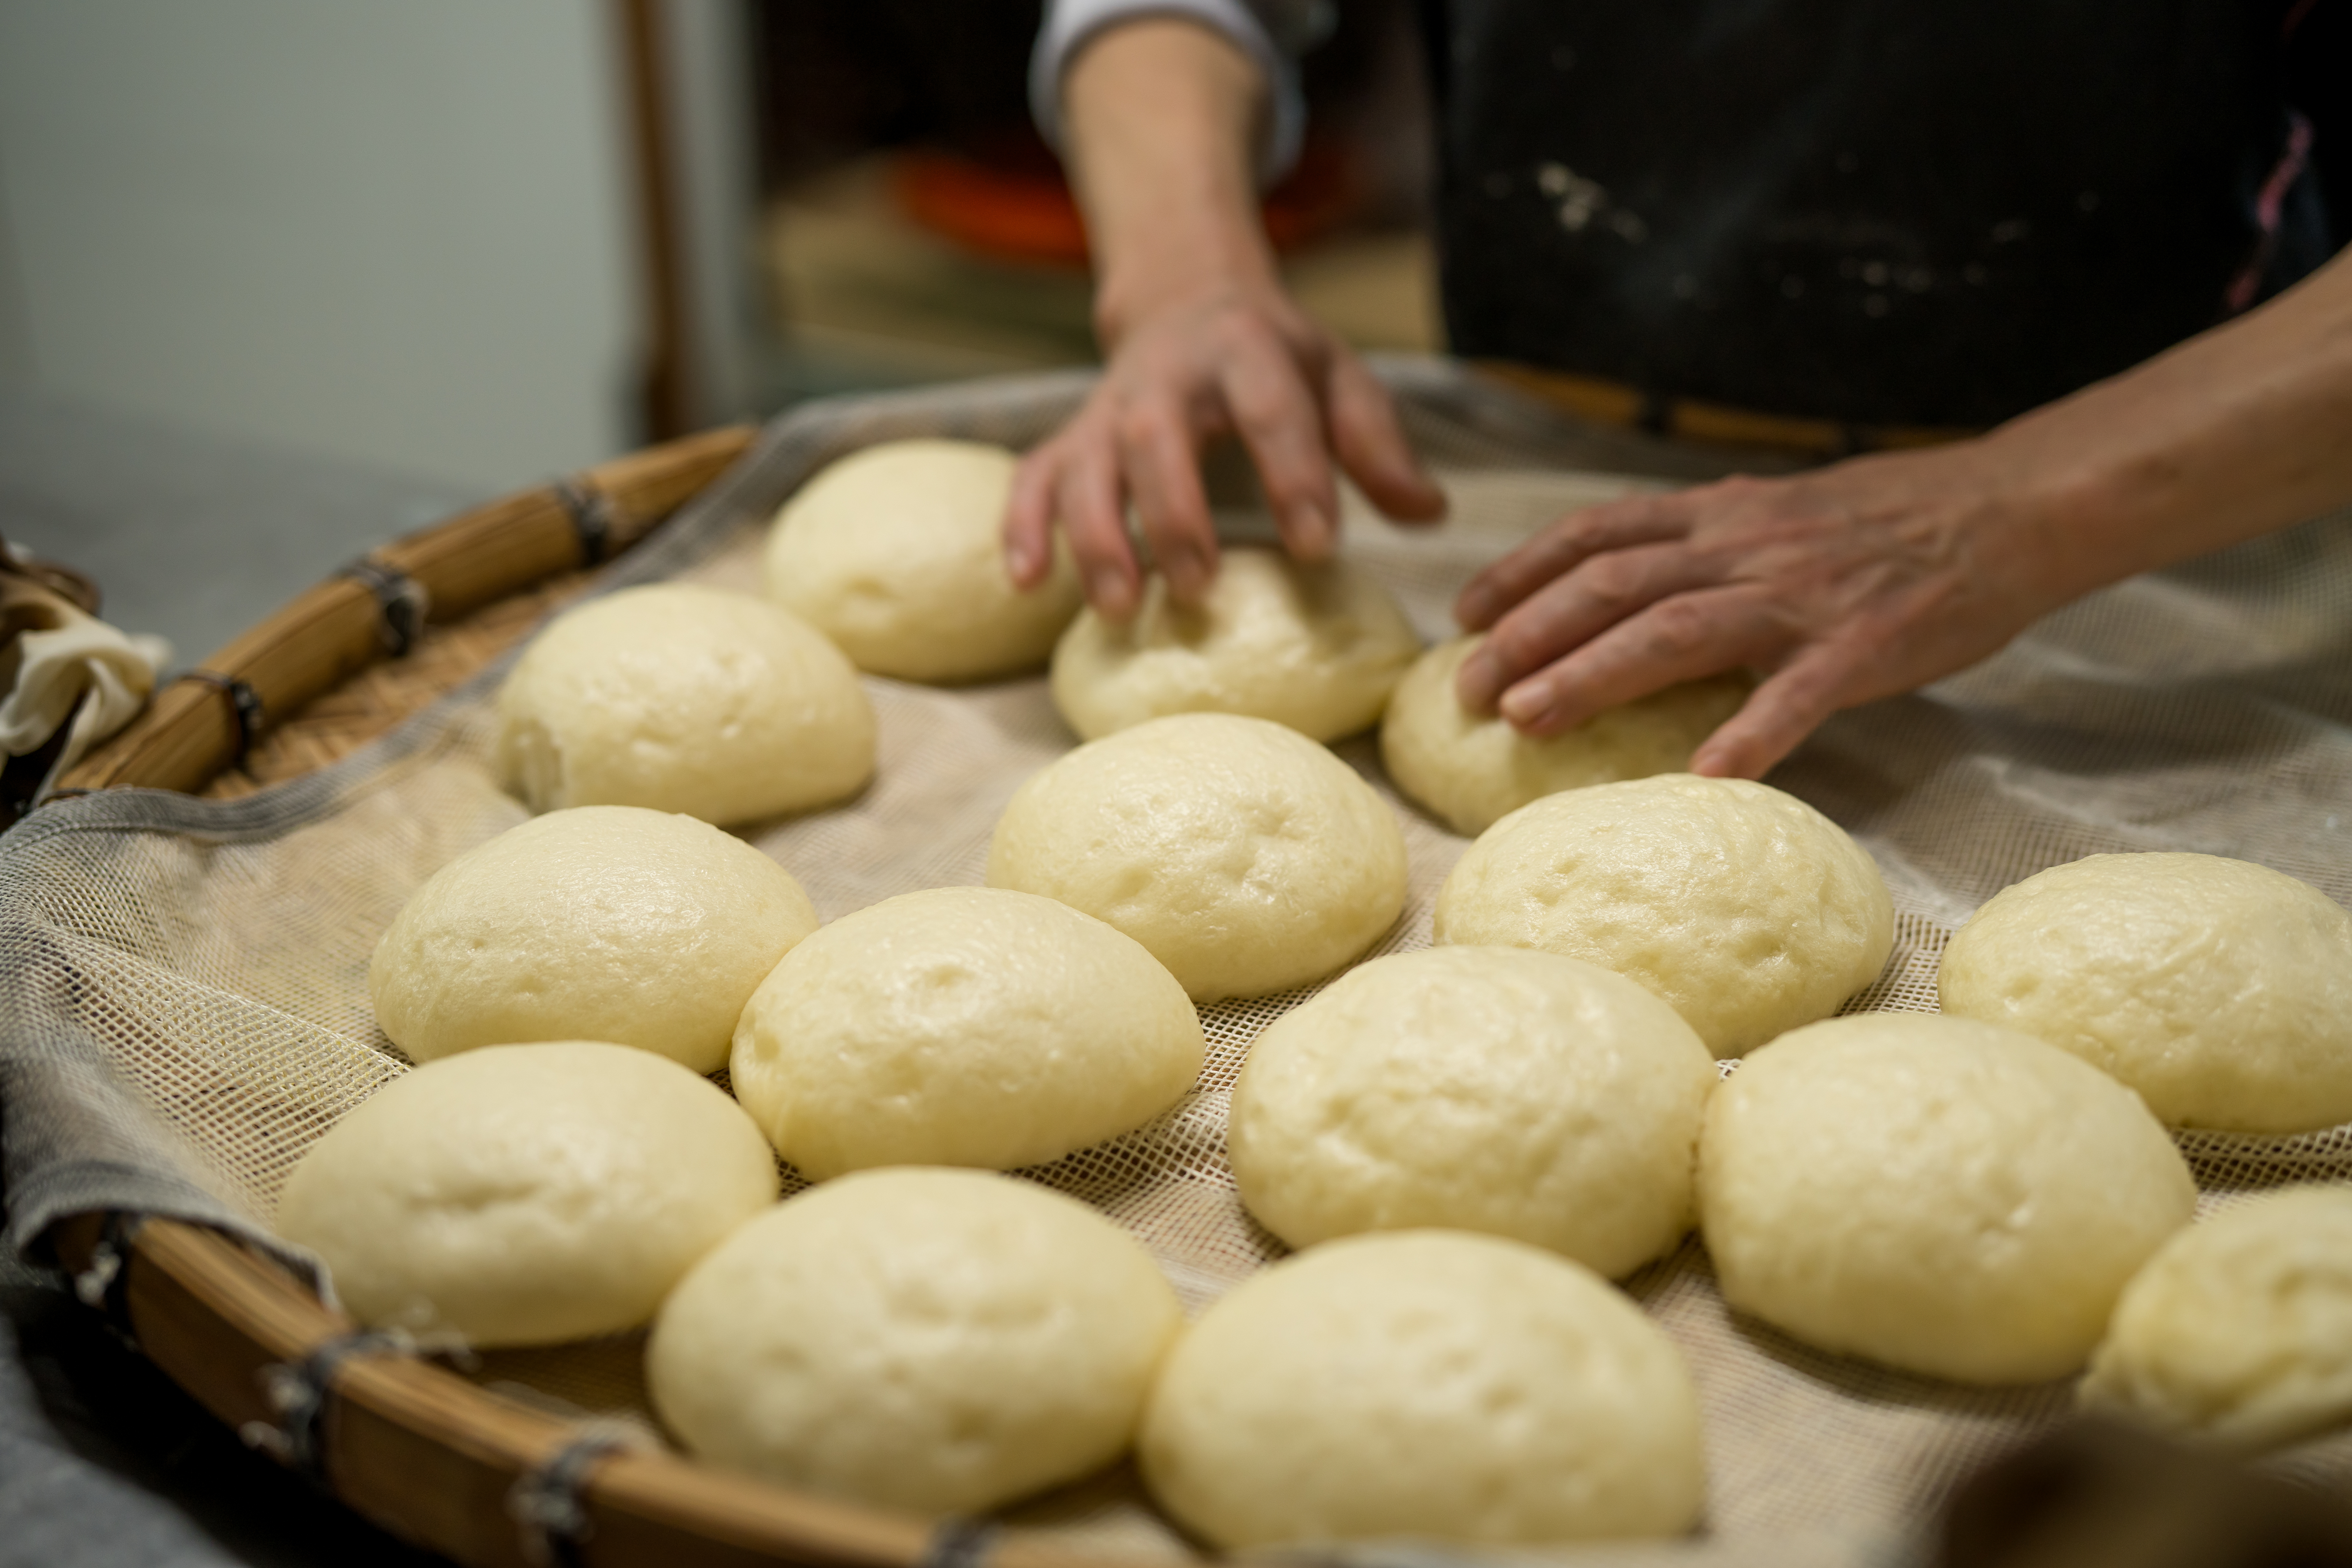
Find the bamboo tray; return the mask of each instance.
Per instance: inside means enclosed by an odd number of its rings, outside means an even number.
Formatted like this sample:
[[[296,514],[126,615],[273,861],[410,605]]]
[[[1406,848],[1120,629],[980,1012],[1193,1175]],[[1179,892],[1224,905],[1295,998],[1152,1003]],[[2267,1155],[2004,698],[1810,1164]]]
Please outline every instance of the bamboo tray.
[[[357,1326],[274,1261],[215,1231],[178,1221],[84,1213],[51,1227],[57,1258],[103,1300],[151,1360],[217,1416],[394,1534],[471,1565],[793,1564],[829,1568],[972,1568],[983,1552],[1000,1568],[1076,1568],[1076,1553],[1014,1531],[988,1534],[787,1491],[657,1452],[580,1449],[578,1426],[499,1396],[415,1355],[332,1354],[306,1443],[290,1432],[269,1382],[352,1335]],[[304,593],[156,696],[141,717],[61,781],[68,792],[137,784],[227,798],[299,775],[341,757],[458,683],[528,632],[546,610],[585,589],[592,567],[630,546],[745,451],[753,431],[737,426],[686,438],[592,468],[572,481],[511,495],[383,547],[355,567]],[[519,1489],[542,1484],[560,1456],[576,1483],[577,1523],[553,1533],[518,1521]]]

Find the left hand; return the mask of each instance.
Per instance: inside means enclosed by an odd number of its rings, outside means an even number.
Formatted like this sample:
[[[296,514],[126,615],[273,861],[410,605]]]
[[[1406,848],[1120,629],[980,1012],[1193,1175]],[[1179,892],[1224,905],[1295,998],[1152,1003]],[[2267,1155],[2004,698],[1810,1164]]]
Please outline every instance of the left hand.
[[[1622,500],[1570,514],[1486,570],[1458,597],[1456,616],[1466,629],[1491,633],[1457,675],[1458,695],[1475,712],[1496,709],[1528,735],[1555,735],[1604,710],[1675,683],[1746,667],[1765,676],[1744,706],[1693,754],[1694,773],[1759,778],[1836,710],[1916,688],[1982,658],[2079,589],[2053,506],[2026,489],[1990,437],[1938,448],[1864,457],[1787,479],[1735,478],[1674,494]]]

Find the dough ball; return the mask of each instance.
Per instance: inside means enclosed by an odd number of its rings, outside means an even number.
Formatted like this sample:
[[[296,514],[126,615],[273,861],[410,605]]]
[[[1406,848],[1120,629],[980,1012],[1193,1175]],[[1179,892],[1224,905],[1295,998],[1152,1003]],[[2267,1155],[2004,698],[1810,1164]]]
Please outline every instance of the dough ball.
[[[2298,1187],[2262,1196],[2175,1234],[2126,1288],[2081,1391],[2084,1405],[2126,1415],[2171,1433],[2250,1451],[2287,1442],[2352,1418],[2352,1186]]]
[[[1446,947],[1371,960],[1275,1021],[1256,1037],[1234,1092],[1228,1133],[1232,1165],[1245,1205],[1268,1229],[1296,1248],[1360,1231],[1442,1227],[1496,1234],[1549,1247],[1614,1277],[1669,1250],[1693,1220],[1693,1165],[1701,1117],[1717,1076],[1710,1053],[1674,1010],[1633,982],[1586,963],[1519,948]]]
[[[1057,546],[1052,574],[1032,593],[1016,589],[1004,564],[1000,535],[1018,458],[1005,448],[964,440],[917,439],[881,443],[838,460],[807,482],[776,515],[764,554],[768,595],[826,633],[863,670],[912,681],[955,682],[986,679],[1040,665],[1082,604],[1081,589],[1066,547]]]
[[[1718,1057],[1741,1054],[1795,1026],[1827,1016],[1878,975],[1893,947],[1892,900],[1872,858],[1837,825],[1799,799],[1759,783],[1670,774],[1547,795],[1501,819],[1469,847],[1443,885],[1433,916],[1437,942],[1532,947],[1588,961],[1632,978],[1673,1005]]]
[[[2263,866],[2197,853],[2097,855],[2045,870],[1995,895],[1950,940],[1937,982],[1943,1011],[2023,1031],[2075,1054],[2139,1092],[2158,1116],[2169,1124],[2260,1133],[2306,1131],[2352,1121],[2352,915],[2312,887]]]
[[[1047,898],[993,889],[947,888],[902,895],[838,920],[794,947],[755,992],[737,1027],[730,1066],[733,1090],[785,1159],[814,1179],[887,1163],[1004,1168],[1041,1163],[1136,1128],[1175,1103],[1198,1078],[1206,1046],[1198,1018],[1181,984],[1137,942],[1102,921]]]
[[[1631,1300],[1582,1267],[1519,1243],[1459,1233],[1419,1230],[1346,1238],[1282,1261],[1246,1280],[1209,1309],[1174,1350],[1152,1397],[1139,1446],[1144,1477],[1157,1500],[1181,1521],[1225,1550],[1393,1537],[1507,1543],[1681,1533],[1697,1520],[1705,1470],[1695,1389],[1678,1351]]]
[[[380,941],[369,965],[369,990],[380,1026],[398,1047],[420,1062],[493,1044],[575,1038],[610,1040],[667,1056],[701,1073],[725,1065],[731,1034],[745,1003],[779,958],[818,926],[814,909],[793,878],[759,850],[698,819],[630,806],[593,806],[551,813],[520,825],[446,865],[413,894]]]
[[[1088,609],[1078,616],[1055,649],[1051,684],[1056,706],[1071,727],[1087,740],[1098,738],[1166,714],[1220,711],[1272,720],[1320,742],[1351,734],[1373,725],[1421,643],[1388,591],[1343,560],[1311,566],[1264,548],[1227,547],[1203,605],[1189,611],[1171,603],[1161,576],[1150,579],[1139,614],[1122,626]]]
[[[1076,1200],[1014,1178],[962,1171],[904,1168],[856,1173],[800,1194],[734,1233],[682,1282],[664,1306],[647,1350],[648,1388],[662,1420],[698,1457],[769,1479],[879,1505],[938,1514],[980,1511],[1113,1462],[1129,1446],[1155,1371],[1183,1321],[1179,1302],[1145,1249],[1107,1218]]]
[[[323,1258],[342,1301],[362,1322],[423,1333],[453,1331],[479,1346],[545,1343],[615,1332],[644,1323],[687,1269],[739,1225],[774,1202],[780,1186],[772,1155],[750,1119],[715,1085],[671,1061],[615,1045],[572,1041],[493,1047],[423,1067],[388,1083],[320,1137],[286,1181],[277,1220],[279,1234]]]
[[[2033,1382],[2075,1372],[2097,1341],[2125,1281],[2194,1212],[2195,1186],[2180,1153],[2136,1095],[2063,1052],[2011,1030],[1930,1015],[1874,1014],[1832,1020],[1790,1033],[1748,1060],[1712,1096],[1702,1137],[1699,1181],[1703,1231],[1726,1300],[1820,1348],[1870,1357],[1905,1370],[1978,1383]]]
[[[499,690],[498,764],[507,787],[537,811],[597,804],[677,811],[724,826],[829,804],[857,792],[872,775],[875,758],[874,712],[847,659],[818,632],[784,610],[747,596],[681,584],[625,589],[563,613],[539,634]]]
[[[1103,920],[1141,943],[1198,1002],[1256,995],[1318,980],[1355,956],[1394,922],[1405,900],[1406,869],[1402,836],[1389,808],[1364,781],[1322,746],[1276,722],[1232,715],[1191,714],[1158,719],[1076,749],[1029,779],[1013,796],[993,831],[988,863],[988,884],[1045,895]]]
[[[1380,746],[1386,769],[1400,789],[1460,833],[1474,836],[1532,800],[1565,790],[1685,771],[1695,748],[1741,706],[1753,684],[1744,677],[1725,676],[1687,682],[1602,712],[1561,735],[1538,741],[1521,734],[1498,716],[1471,714],[1455,697],[1455,674],[1484,637],[1467,637],[1441,645],[1423,654],[1400,681],[1382,723]]]

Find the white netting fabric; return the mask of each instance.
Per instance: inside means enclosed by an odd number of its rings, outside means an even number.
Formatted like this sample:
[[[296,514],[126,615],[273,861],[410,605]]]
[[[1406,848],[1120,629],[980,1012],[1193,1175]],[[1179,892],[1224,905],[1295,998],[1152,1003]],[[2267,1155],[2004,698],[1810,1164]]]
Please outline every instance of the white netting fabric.
[[[101,1206],[175,1214],[264,1237],[280,1184],[312,1139],[404,1065],[373,1025],[362,977],[375,939],[415,885],[447,858],[523,818],[484,766],[495,668],[386,739],[320,774],[231,804],[130,791],[57,804],[0,840],[0,1058],[11,1240],[21,1247],[58,1215]],[[2191,848],[2261,860],[2352,901],[2352,521],[2339,517],[2100,594],[2040,625],[2001,656],[1931,690],[1840,716],[1773,777],[1852,829],[1885,869],[1897,906],[1897,948],[1886,973],[1848,1009],[1932,1009],[1937,960],[1948,934],[1991,892],[2048,865],[2105,849]],[[1696,1239],[1625,1283],[1686,1352],[1700,1386],[1709,1443],[1708,1541],[1687,1551],[1887,1561],[1949,1481],[2070,1407],[2066,1386],[1969,1389],[1817,1353],[1724,1308]],[[981,882],[988,832],[1016,785],[1073,742],[1037,679],[949,692],[869,679],[881,726],[878,780],[848,806],[772,825],[748,836],[794,872],[828,920],[905,889]],[[1705,477],[1708,463],[1637,437],[1570,428],[1448,366],[1391,364],[1413,435],[1449,483],[1455,518],[1444,531],[1407,534],[1350,515],[1348,548],[1398,594],[1426,637],[1444,634],[1451,595],[1474,569],[1559,510],[1646,482]],[[1281,1251],[1240,1209],[1222,1151],[1226,1096],[1253,1036],[1304,991],[1205,1008],[1211,1052],[1200,1089],[1157,1124],[1029,1173],[1094,1202],[1143,1239],[1194,1308]],[[754,589],[758,527],[799,481],[844,450],[899,435],[959,435],[1025,445],[1072,408],[1084,382],[1057,377],[817,405],[778,422],[746,462],[610,574],[614,583],[674,576]],[[478,1377],[513,1398],[643,1419],[635,1340],[485,1356]],[[2183,1135],[2210,1206],[2285,1181],[2352,1176],[2352,1128],[2287,1139]],[[1166,1555],[1186,1551],[1118,1472],[1017,1510],[1014,1519],[1091,1545]],[[1376,953],[1426,946],[1434,891],[1465,843],[1395,797],[1366,738],[1337,748],[1396,804],[1410,851],[1411,897]],[[2318,1485],[2352,1478],[2352,1438],[2310,1444],[2275,1462]]]

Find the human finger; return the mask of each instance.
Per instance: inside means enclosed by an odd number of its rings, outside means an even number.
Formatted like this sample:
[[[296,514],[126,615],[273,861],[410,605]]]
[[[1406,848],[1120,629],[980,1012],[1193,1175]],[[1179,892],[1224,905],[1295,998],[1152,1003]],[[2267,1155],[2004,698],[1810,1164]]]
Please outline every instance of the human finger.
[[[1500,699],[1501,714],[1522,732],[1539,738],[1559,733],[1608,709],[1645,697],[1674,684],[1720,674],[1785,652],[1790,635],[1760,594],[1743,586],[1678,595],[1651,605],[1512,686]]]
[[[1037,587],[1048,574],[1052,564],[1054,503],[1059,482],[1059,443],[1049,443],[1025,455],[1016,468],[1001,531],[1008,573],[1016,586],[1024,591]]]
[[[1456,671],[1456,696],[1473,712],[1490,711],[1505,691],[1624,620],[1669,597],[1713,585],[1713,568],[1676,544],[1664,542],[1613,551],[1590,558],[1574,570],[1556,577],[1502,617]]]
[[[1689,771],[1707,776],[1759,779],[1847,702],[1860,655],[1839,644],[1818,644],[1760,683],[1739,710],[1727,720],[1693,753]]]
[[[1062,526],[1076,560],[1087,600],[1102,615],[1117,622],[1131,618],[1140,600],[1140,576],[1127,533],[1115,452],[1106,440],[1075,445],[1063,464],[1058,496]]]
[[[1117,428],[1120,465],[1154,559],[1171,597],[1180,605],[1195,605],[1206,593],[1216,571],[1217,545],[1191,431],[1172,402],[1155,399],[1139,402],[1121,413]]]
[[[1296,360],[1283,349],[1261,339],[1238,343],[1221,373],[1221,387],[1235,429],[1251,453],[1284,543],[1295,558],[1311,562],[1328,558],[1336,540],[1337,494],[1322,416]]]
[[[1412,522],[1436,521],[1444,516],[1447,498],[1422,467],[1403,432],[1388,391],[1354,354],[1341,351],[1334,355],[1326,380],[1332,447],[1341,465],[1377,509],[1394,521]]]
[[[1466,631],[1485,630],[1532,594],[1594,557],[1609,552],[1678,537],[1688,531],[1688,508],[1679,495],[1631,497],[1572,511],[1479,573],[1456,598],[1455,620]]]

